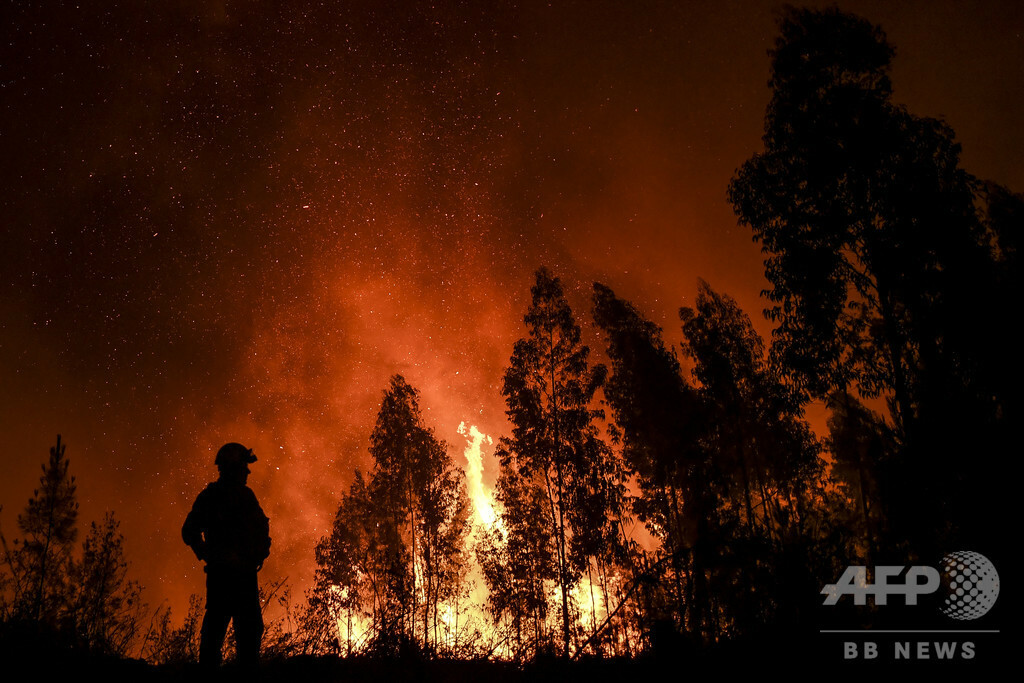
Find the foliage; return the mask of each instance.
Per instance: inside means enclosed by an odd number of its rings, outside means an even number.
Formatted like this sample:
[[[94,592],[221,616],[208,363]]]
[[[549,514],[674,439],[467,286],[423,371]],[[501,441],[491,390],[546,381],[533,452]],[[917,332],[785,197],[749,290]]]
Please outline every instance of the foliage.
[[[578,581],[587,561],[584,539],[589,532],[587,517],[578,513],[604,493],[602,485],[592,486],[589,479],[607,456],[593,423],[602,413],[589,408],[595,393],[605,378],[605,368],[599,365],[591,369],[588,365],[589,348],[581,343],[581,332],[566,301],[559,281],[545,267],[537,270],[530,308],[524,318],[528,336],[516,342],[501,388],[513,434],[501,440],[502,468],[515,470],[523,479],[542,484],[546,498],[545,515],[531,521],[550,525],[561,605],[562,655],[569,657],[572,619],[569,606],[571,589]]]
[[[124,556],[124,538],[119,530],[120,522],[108,511],[101,525],[93,522],[83,545],[82,560],[74,564],[71,574],[72,594],[68,606],[75,630],[88,648],[98,653],[128,656],[135,642],[146,606],[141,599],[141,588],[137,582],[128,579],[128,563]]]
[[[630,303],[616,297],[610,287],[594,284],[594,319],[605,335],[612,371],[603,392],[616,422],[625,466],[631,470],[640,491],[633,508],[661,544],[668,562],[644,558],[645,567],[665,567],[668,574],[659,577],[660,588],[672,596],[666,600],[662,590],[653,590],[649,583],[645,596],[648,621],[661,620],[672,613],[678,626],[700,636],[706,636],[711,622],[706,576],[713,547],[709,522],[716,499],[706,451],[700,443],[702,408],[697,394],[683,376],[678,359],[662,342],[660,328],[645,319]]]
[[[0,532],[0,544],[3,550],[3,569],[0,573],[0,619],[16,632],[49,634],[61,648],[76,648],[98,655],[127,656],[135,652],[147,606],[141,601],[141,587],[129,578],[120,523],[110,511],[100,523],[92,522],[78,558],[74,555],[78,513],[75,478],[70,475],[66,447],[59,436],[43,468],[40,484],[18,519],[18,528],[25,536],[10,543]]]
[[[693,363],[694,386],[685,379],[678,358],[663,345],[660,329],[603,285],[595,285],[595,320],[606,336],[612,372],[604,392],[618,426],[624,461],[636,478],[638,493],[634,509],[663,546],[653,557],[637,557],[635,575],[649,583],[640,600],[649,631],[664,634],[667,616],[694,638],[706,642],[756,631],[791,608],[780,599],[780,590],[742,591],[740,585],[779,585],[778,570],[783,566],[797,566],[787,574],[805,591],[814,583],[808,572],[809,554],[820,551],[821,534],[812,522],[824,483],[818,444],[802,416],[803,400],[767,365],[763,342],[748,318],[730,297],[718,294],[701,281],[695,307],[681,309],[685,352]]]
[[[489,589],[488,607],[498,626],[504,621],[510,629],[509,648],[514,659],[528,659],[535,655],[548,640],[548,586],[559,578],[551,525],[536,522],[547,518],[547,495],[542,481],[535,475],[527,477],[510,467],[502,468],[497,484],[496,497],[501,507],[501,525],[485,535],[477,550],[477,557]],[[507,459],[509,455],[499,447],[499,456]]]
[[[695,308],[683,308],[680,313],[686,338],[685,352],[694,359],[694,374],[700,383],[706,418],[706,442],[728,488],[724,493],[742,501],[743,523],[751,532],[758,530],[777,540],[788,520],[796,512],[790,505],[800,483],[817,479],[821,466],[818,456],[819,447],[802,415],[804,402],[799,393],[792,391],[765,362],[763,342],[748,317],[730,297],[715,292],[701,280]]]
[[[765,116],[764,150],[740,167],[728,190],[731,203],[765,253],[767,316],[776,325],[769,348],[734,299],[700,281],[694,305],[679,310],[683,339],[678,353],[664,343],[661,329],[605,285],[594,284],[593,319],[606,344],[610,370],[594,365],[559,280],[543,267],[536,272],[523,337],[515,343],[500,387],[512,433],[498,441],[500,522],[469,545],[469,503],[463,474],[422,416],[417,390],[396,374],[385,389],[370,440],[371,471],[356,470],[327,534],[315,545],[316,581],[293,625],[289,592],[282,581],[261,589],[262,602],[285,610],[267,629],[265,643],[270,653],[460,656],[481,643],[457,624],[471,587],[467,570],[472,549],[489,590],[487,606],[497,634],[487,646],[519,662],[554,655],[628,655],[676,647],[680,633],[700,648],[802,623],[819,602],[819,587],[854,559],[864,565],[895,549],[903,559],[964,539],[984,549],[1001,533],[990,514],[1004,495],[994,457],[1011,451],[1019,406],[1012,316],[1005,314],[1005,293],[1019,290],[1018,256],[1024,197],[972,177],[959,167],[959,146],[946,123],[913,115],[893,101],[889,72],[894,50],[879,27],[834,8],[785,10],[771,58],[772,98]],[[76,560],[76,489],[59,435],[37,488],[17,523],[24,538],[3,544],[0,615],[5,624],[26,622],[59,632],[92,652],[125,656],[137,639],[142,610],[139,585],[129,580],[119,525],[113,514],[91,526]],[[141,644],[144,657],[165,666],[197,661],[201,602],[193,595],[181,627],[172,628],[170,609],[158,610]],[[812,399],[826,402],[828,439],[819,444],[803,413]],[[651,537],[643,548],[627,531],[636,516]]]
[[[55,628],[60,626],[62,615],[69,596],[69,578],[72,553],[77,535],[78,504],[75,498],[76,487],[74,477],[69,475],[69,462],[65,455],[66,447],[58,434],[56,446],[51,448],[48,461],[43,464],[40,484],[16,521],[24,539],[15,539],[10,547],[3,537],[4,560],[11,589],[4,611],[7,618],[28,620]]]
[[[982,218],[977,207],[982,185],[958,166],[960,149],[951,128],[939,120],[915,116],[891,101],[890,62],[894,52],[879,27],[834,8],[820,11],[788,9],[781,23],[781,34],[772,53],[772,98],[765,117],[764,151],[745,163],[731,183],[728,195],[742,223],[749,225],[765,254],[765,274],[770,283],[768,317],[777,323],[771,356],[796,386],[824,400],[835,392],[857,392],[864,398],[884,397],[900,449],[889,470],[894,495],[886,502],[893,543],[912,543],[917,552],[931,553],[957,538],[974,542],[991,535],[984,490],[991,488],[984,467],[959,468],[957,458],[969,449],[997,454],[1011,445],[1001,423],[1016,393],[996,376],[995,368],[1014,363],[1012,354],[993,357],[990,341],[1008,331],[992,295],[1008,285],[998,261],[1014,254],[1012,231],[996,229],[1000,219]],[[920,495],[911,499],[900,492],[913,484]]]
[[[312,598],[323,608],[320,616],[305,620],[317,643],[351,653],[353,648],[390,654],[414,646],[431,653],[447,643],[446,625],[441,618],[440,605],[457,597],[466,560],[463,556],[469,511],[462,471],[455,468],[444,444],[422,422],[417,391],[396,374],[385,392],[369,450],[376,466],[368,483],[358,471],[347,495],[342,498],[330,535],[322,539],[316,548],[317,578]],[[340,623],[345,625],[345,643],[326,634]],[[368,620],[370,625],[364,639],[355,632]]]
[[[194,594],[189,597],[189,606],[181,626],[174,629],[171,623],[171,610],[168,606],[158,610],[154,616],[153,623],[143,640],[142,655],[149,662],[160,665],[175,665],[192,664],[198,662],[200,635],[203,610],[201,597]]]
[[[791,556],[807,553],[806,517],[814,499],[820,495],[823,464],[819,457],[820,446],[803,417],[805,398],[790,388],[765,360],[763,342],[748,317],[730,296],[719,294],[701,280],[695,307],[680,310],[686,342],[683,349],[694,361],[693,375],[699,381],[703,416],[702,443],[709,456],[708,479],[716,483],[719,500],[711,525],[718,537],[717,559],[720,570],[717,592],[727,593],[727,585],[751,580],[756,585],[769,585],[783,562],[803,566],[807,563]],[[761,624],[779,621],[780,612],[790,608],[777,591],[761,590],[756,593],[738,593],[720,601],[726,629],[739,633],[759,629]],[[814,581],[801,572],[807,582],[795,594],[813,594]]]
[[[832,472],[834,477],[844,484],[858,511],[857,518],[846,521],[849,526],[857,531],[862,544],[865,565],[872,565],[881,540],[885,535],[886,516],[878,503],[888,497],[880,491],[886,480],[886,472],[897,452],[897,442],[891,429],[879,415],[865,406],[849,393],[841,392],[830,398],[832,413],[828,420],[829,436],[827,446],[833,458]]]

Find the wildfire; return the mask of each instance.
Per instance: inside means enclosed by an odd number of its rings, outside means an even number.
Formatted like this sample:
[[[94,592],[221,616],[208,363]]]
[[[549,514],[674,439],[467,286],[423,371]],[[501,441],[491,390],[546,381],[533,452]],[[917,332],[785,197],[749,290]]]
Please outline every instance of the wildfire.
[[[492,438],[482,432],[474,425],[467,427],[464,421],[458,426],[458,433],[467,438],[468,443],[464,452],[467,463],[465,469],[468,493],[473,503],[478,522],[490,529],[497,523],[498,519],[491,502],[492,494],[486,491],[483,482],[482,446],[485,442],[489,445],[493,443]]]
[[[359,649],[372,630],[372,622],[364,615],[356,611],[348,610],[338,610],[332,613],[336,627],[339,643],[343,644],[344,650],[348,655]],[[331,591],[338,600],[344,600],[347,596],[347,590],[339,586],[332,586]]]
[[[465,578],[468,591],[456,595],[437,607],[436,620],[432,631],[435,644],[449,651],[458,651],[465,646],[478,647],[481,642],[492,657],[507,658],[517,656],[513,646],[492,623],[487,611],[489,589],[476,555],[475,545],[479,539],[479,533],[469,533],[466,538],[467,573]],[[491,437],[463,421],[456,431],[467,440],[463,453],[465,459],[466,491],[473,505],[471,525],[480,531],[503,530],[503,521],[498,512],[493,489],[485,484],[483,471],[484,447],[494,444]],[[595,632],[609,614],[608,582],[598,582],[588,570],[579,583],[571,588],[573,630],[581,634]],[[370,617],[358,609],[338,608],[331,614],[342,649],[349,654],[360,651],[373,636],[375,627]],[[346,589],[336,585],[332,590],[340,605],[347,596]],[[555,605],[560,599],[560,587],[552,586],[548,597]],[[428,605],[417,598],[416,612],[428,609]],[[421,567],[416,567],[418,585],[422,585]]]

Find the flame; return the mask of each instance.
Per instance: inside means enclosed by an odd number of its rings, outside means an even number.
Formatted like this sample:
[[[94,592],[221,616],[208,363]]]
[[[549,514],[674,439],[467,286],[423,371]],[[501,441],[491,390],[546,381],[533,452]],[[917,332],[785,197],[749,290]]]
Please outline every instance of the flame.
[[[483,433],[474,425],[467,427],[464,421],[458,426],[458,433],[467,438],[468,443],[464,452],[467,462],[465,470],[467,481],[468,494],[473,502],[476,515],[476,521],[491,529],[498,521],[492,502],[493,494],[485,490],[483,479],[482,446],[485,441],[490,446],[493,442],[491,437]]]
[[[493,439],[473,425],[467,426],[464,420],[458,427],[458,433],[468,440],[464,450],[467,491],[474,505],[474,524],[488,529],[503,528],[502,520],[495,510],[494,490],[485,484],[483,478],[483,444],[493,445]],[[574,628],[586,633],[594,630],[609,614],[604,591],[588,573],[570,589],[570,598],[575,608]],[[478,564],[474,557],[470,571],[470,578],[474,587],[470,594],[471,605],[465,614],[471,619],[478,620],[486,628],[490,623],[485,609],[489,592]],[[513,655],[510,645],[491,648],[491,655],[498,658],[507,658]],[[550,596],[553,606],[552,613],[556,615],[561,593],[560,587],[554,586]],[[452,617],[451,606],[446,606],[445,623]]]
[[[570,590],[570,595],[578,608],[577,626],[581,627],[582,632],[587,633],[593,632],[603,621],[609,615],[602,588],[594,582],[592,577],[585,573],[580,582],[573,586]]]
[[[372,630],[372,621],[363,614],[353,610],[332,610],[332,616],[335,622],[338,638],[344,652],[348,654],[359,650],[364,640]],[[347,589],[333,584],[330,589],[339,599],[344,600],[347,596]]]
[[[465,579],[468,590],[439,605],[433,632],[436,644],[443,649],[455,651],[480,637],[490,657],[508,659],[516,656],[512,643],[502,638],[498,628],[490,619],[487,608],[489,591],[473,547],[479,535],[471,532],[466,538],[466,554],[469,565]],[[484,481],[484,446],[494,444],[491,437],[463,421],[456,431],[467,440],[464,450],[467,493],[473,504],[472,525],[477,529],[501,529],[503,525],[493,491]],[[609,595],[623,578],[616,573],[606,576],[596,573],[599,567],[591,566],[591,570],[584,573],[580,581],[569,589],[572,606],[572,630],[580,635],[598,631],[610,614]],[[371,618],[358,610],[335,609],[331,614],[342,651],[350,654],[361,651],[372,637],[374,626]],[[547,595],[551,603],[550,618],[557,619],[561,588],[554,584]],[[624,631],[613,636],[612,647],[617,648],[628,635]],[[334,585],[333,589],[341,604],[346,596],[344,588]],[[597,643],[587,646],[588,651],[599,652],[606,646]],[[577,638],[573,648],[583,647],[583,643]]]
[[[458,427],[458,433],[467,439],[467,444],[464,450],[466,461],[465,470],[468,494],[474,506],[473,526],[486,529],[501,528],[503,522],[494,509],[493,490],[484,483],[483,472],[483,446],[493,444],[493,439],[473,425],[467,426],[464,420]],[[482,631],[488,630],[489,620],[487,609],[489,590],[472,546],[478,534],[472,532],[467,538],[467,554],[471,560],[467,578],[471,587],[465,611],[468,626],[478,625]]]

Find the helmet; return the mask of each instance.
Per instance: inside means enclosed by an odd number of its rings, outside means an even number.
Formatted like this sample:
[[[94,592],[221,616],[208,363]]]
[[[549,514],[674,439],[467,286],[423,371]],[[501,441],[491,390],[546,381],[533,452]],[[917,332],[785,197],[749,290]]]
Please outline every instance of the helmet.
[[[238,443],[232,442],[226,444],[220,448],[216,455],[215,462],[218,467],[240,467],[256,461],[257,459],[252,450]]]

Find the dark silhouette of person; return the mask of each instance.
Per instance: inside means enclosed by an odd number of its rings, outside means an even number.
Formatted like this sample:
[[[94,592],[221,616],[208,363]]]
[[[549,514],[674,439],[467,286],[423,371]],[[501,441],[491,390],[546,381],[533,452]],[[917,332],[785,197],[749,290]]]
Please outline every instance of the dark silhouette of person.
[[[264,628],[260,605],[257,574],[270,552],[269,522],[252,490],[246,485],[250,464],[257,461],[253,451],[237,443],[226,443],[217,453],[215,463],[219,470],[219,479],[208,485],[198,496],[182,527],[183,540],[205,564],[207,594],[206,609],[201,629],[200,664],[208,668],[217,668],[221,662],[221,650],[229,623],[233,618],[238,662],[244,668],[255,667],[258,663],[260,644]]]

